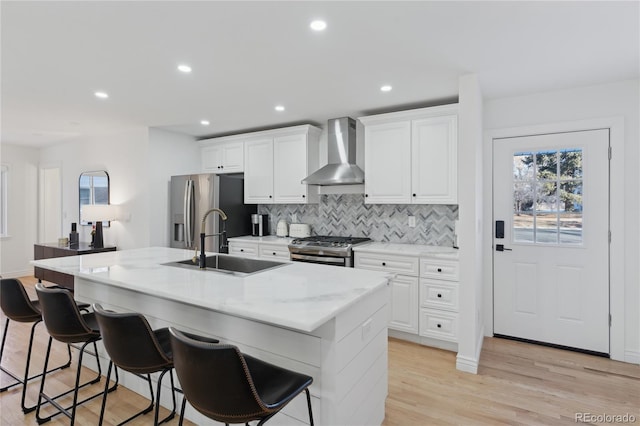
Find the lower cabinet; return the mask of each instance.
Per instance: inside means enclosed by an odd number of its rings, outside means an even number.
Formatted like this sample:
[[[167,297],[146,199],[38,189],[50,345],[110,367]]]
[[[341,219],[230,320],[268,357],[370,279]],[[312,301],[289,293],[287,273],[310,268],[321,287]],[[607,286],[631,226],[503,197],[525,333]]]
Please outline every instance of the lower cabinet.
[[[394,279],[390,281],[390,292],[391,296],[388,327],[397,330],[417,334],[419,329],[418,314],[418,309],[412,308],[418,298],[418,278],[401,275],[397,275]]]
[[[458,260],[395,254],[355,252],[355,268],[393,272],[397,274],[390,282],[390,302],[388,328],[393,336],[444,349],[456,350],[458,339]]]
[[[248,257],[267,259],[284,262],[290,262],[290,257],[288,246],[285,244],[279,244],[238,241],[229,241],[229,255]]]
[[[231,241],[229,241],[229,254],[231,255],[249,257],[259,257],[259,247],[258,243],[254,243],[244,242],[240,243]]]
[[[413,257],[374,253],[363,253],[355,252],[355,268],[392,272],[398,274],[390,281],[391,293],[388,328],[413,334],[417,334],[419,330],[418,300],[419,296],[419,259]]]
[[[259,243],[259,258],[269,258],[278,261],[290,261],[290,253],[287,245],[277,244]]]
[[[421,258],[420,265],[420,336],[457,343],[458,339],[458,313],[459,309],[458,294],[458,284],[459,270],[457,261],[439,259],[435,258]]]

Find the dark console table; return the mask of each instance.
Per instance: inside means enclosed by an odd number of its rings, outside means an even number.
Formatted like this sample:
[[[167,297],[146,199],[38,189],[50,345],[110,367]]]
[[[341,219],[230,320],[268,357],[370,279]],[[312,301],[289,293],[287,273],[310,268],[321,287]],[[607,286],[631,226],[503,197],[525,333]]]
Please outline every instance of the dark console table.
[[[116,247],[92,248],[90,244],[81,242],[76,246],[72,247],[66,246],[61,246],[56,243],[43,243],[34,245],[34,260],[71,256],[104,252],[116,251]],[[74,276],[59,272],[41,268],[35,266],[34,271],[34,276],[41,282],[42,280],[50,282],[73,289],[74,287]]]

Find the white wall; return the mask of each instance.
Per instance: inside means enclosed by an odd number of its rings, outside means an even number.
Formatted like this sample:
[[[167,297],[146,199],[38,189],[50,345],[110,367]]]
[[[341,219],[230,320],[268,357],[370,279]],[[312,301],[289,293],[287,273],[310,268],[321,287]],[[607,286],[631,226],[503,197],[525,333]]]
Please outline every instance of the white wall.
[[[200,173],[201,169],[200,147],[193,137],[156,129],[149,129],[149,147],[150,147],[148,164],[150,205],[149,225],[150,229],[149,246],[168,246],[170,242],[169,237],[169,193],[170,177],[176,175]]]
[[[78,180],[81,173],[87,171],[106,170],[110,178],[110,199],[112,204],[123,206],[122,210],[130,215],[130,221],[111,222],[111,227],[104,229],[104,245],[115,245],[120,249],[126,249],[149,246],[149,180],[148,163],[149,149],[148,132],[146,127],[131,127],[112,131],[108,133],[80,138],[41,149],[40,154],[40,162],[59,162],[62,169],[62,208],[63,232],[70,232],[71,222],[79,222],[79,201]],[[78,226],[81,241],[91,241],[89,226]]]
[[[0,162],[9,167],[7,188],[8,192],[8,215],[7,222],[9,236],[0,239],[0,275],[7,278],[29,275],[33,274],[33,267],[29,264],[29,260],[33,259],[33,245],[36,241],[38,224],[37,214],[38,176],[38,149],[2,143],[0,147]]]
[[[120,206],[122,220],[111,223],[111,227],[104,229],[105,245],[116,245],[120,250],[157,245],[168,246],[168,183],[171,175],[199,172],[200,168],[199,147],[194,138],[165,131],[143,127],[132,127],[111,132],[70,141],[40,150],[40,157],[43,162],[60,162],[62,168],[63,194],[63,230],[70,230],[70,224],[78,221],[78,177],[83,171],[106,170],[110,178],[110,193],[111,203]],[[80,226],[80,241],[90,241],[90,227]]]
[[[459,250],[460,274],[458,345],[458,352],[456,365],[459,370],[477,373],[483,336],[483,265],[482,258],[483,236],[482,230],[483,202],[482,123],[483,105],[482,95],[476,74],[462,76],[459,80],[458,147],[458,171],[458,187],[459,225],[457,229]]]
[[[623,206],[623,227],[624,237],[623,270],[625,310],[624,325],[624,359],[630,362],[640,363],[640,319],[639,312],[640,290],[640,231],[639,210],[640,176],[639,172],[640,156],[639,142],[640,134],[640,85],[638,79],[582,88],[542,93],[525,96],[490,100],[486,101],[484,107],[484,121],[485,129],[499,129],[613,117],[624,117],[624,159],[620,158],[621,152],[613,152],[614,159],[624,166],[611,169],[612,178],[622,183],[623,188],[611,188],[613,214],[618,213],[617,209]],[[491,264],[490,249],[487,249],[485,259],[485,321],[487,325],[486,333],[490,335],[492,331],[491,304],[491,278],[489,274]],[[490,179],[485,186],[485,200],[491,200]],[[485,215],[489,217],[485,222],[490,221],[490,209],[485,208]],[[485,158],[490,152],[490,147],[485,147]],[[490,164],[490,157],[485,159],[485,164]],[[614,233],[613,238],[621,238]],[[485,181],[488,175],[485,169]]]

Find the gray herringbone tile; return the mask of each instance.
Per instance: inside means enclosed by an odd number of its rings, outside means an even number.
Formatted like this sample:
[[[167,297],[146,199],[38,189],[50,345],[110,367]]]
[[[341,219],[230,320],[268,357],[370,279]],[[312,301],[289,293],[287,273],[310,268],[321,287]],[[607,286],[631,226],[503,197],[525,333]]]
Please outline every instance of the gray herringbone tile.
[[[458,205],[398,205],[364,204],[364,196],[360,194],[334,194],[321,196],[319,205],[258,205],[258,211],[262,214],[270,214],[271,231],[275,234],[276,224],[281,218],[290,223],[294,222],[310,224],[314,235],[330,235],[368,237],[375,241],[451,246],[454,241],[454,222],[458,217]],[[408,216],[416,216],[416,228],[409,228],[408,222]]]

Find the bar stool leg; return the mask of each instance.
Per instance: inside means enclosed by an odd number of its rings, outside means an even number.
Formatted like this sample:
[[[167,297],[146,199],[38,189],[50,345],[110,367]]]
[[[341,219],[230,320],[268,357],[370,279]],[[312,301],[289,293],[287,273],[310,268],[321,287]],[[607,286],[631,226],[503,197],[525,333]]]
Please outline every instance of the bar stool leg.
[[[86,386],[94,384],[100,381],[101,373],[99,372],[97,377],[80,385],[80,378],[82,370],[82,362],[86,347],[90,343],[94,344],[95,354],[88,352],[90,354],[95,355],[98,364],[98,369],[100,372],[100,363],[97,354],[97,347],[95,342],[87,341],[79,349],[79,356],[76,376],[75,387],[54,397],[50,397],[44,393],[44,389],[46,374],[41,382],[36,415],[36,419],[39,425],[48,422],[54,417],[60,414],[64,414],[71,419],[71,426],[74,425],[77,406],[103,395],[103,392],[99,392],[78,402],[78,393],[80,389]],[[50,416],[44,418],[40,417],[40,408],[45,403],[49,403],[55,407],[58,411]],[[73,405],[64,408],[55,400],[70,393],[73,392]],[[48,364],[53,337],[50,336],[46,355],[44,372]],[[107,388],[107,392],[112,392],[118,387],[117,374],[116,375],[116,382],[111,388]],[[42,399],[46,400],[43,404]]]
[[[15,386],[22,384],[23,386],[21,398],[21,407],[24,413],[26,414],[36,409],[37,404],[30,407],[26,407],[26,392],[28,381],[38,378],[45,374],[69,367],[71,363],[71,352],[68,346],[68,359],[66,363],[62,365],[42,373],[37,374],[30,377],[28,376],[29,372],[31,358],[35,331],[36,326],[42,321],[35,321],[31,328],[30,337],[27,354],[24,377],[20,378],[0,365],[0,370],[12,377],[16,382],[1,388],[0,387],[0,392],[3,392]],[[0,346],[0,361],[1,361],[4,350],[9,323],[8,317],[5,323],[4,332],[1,345]]]

